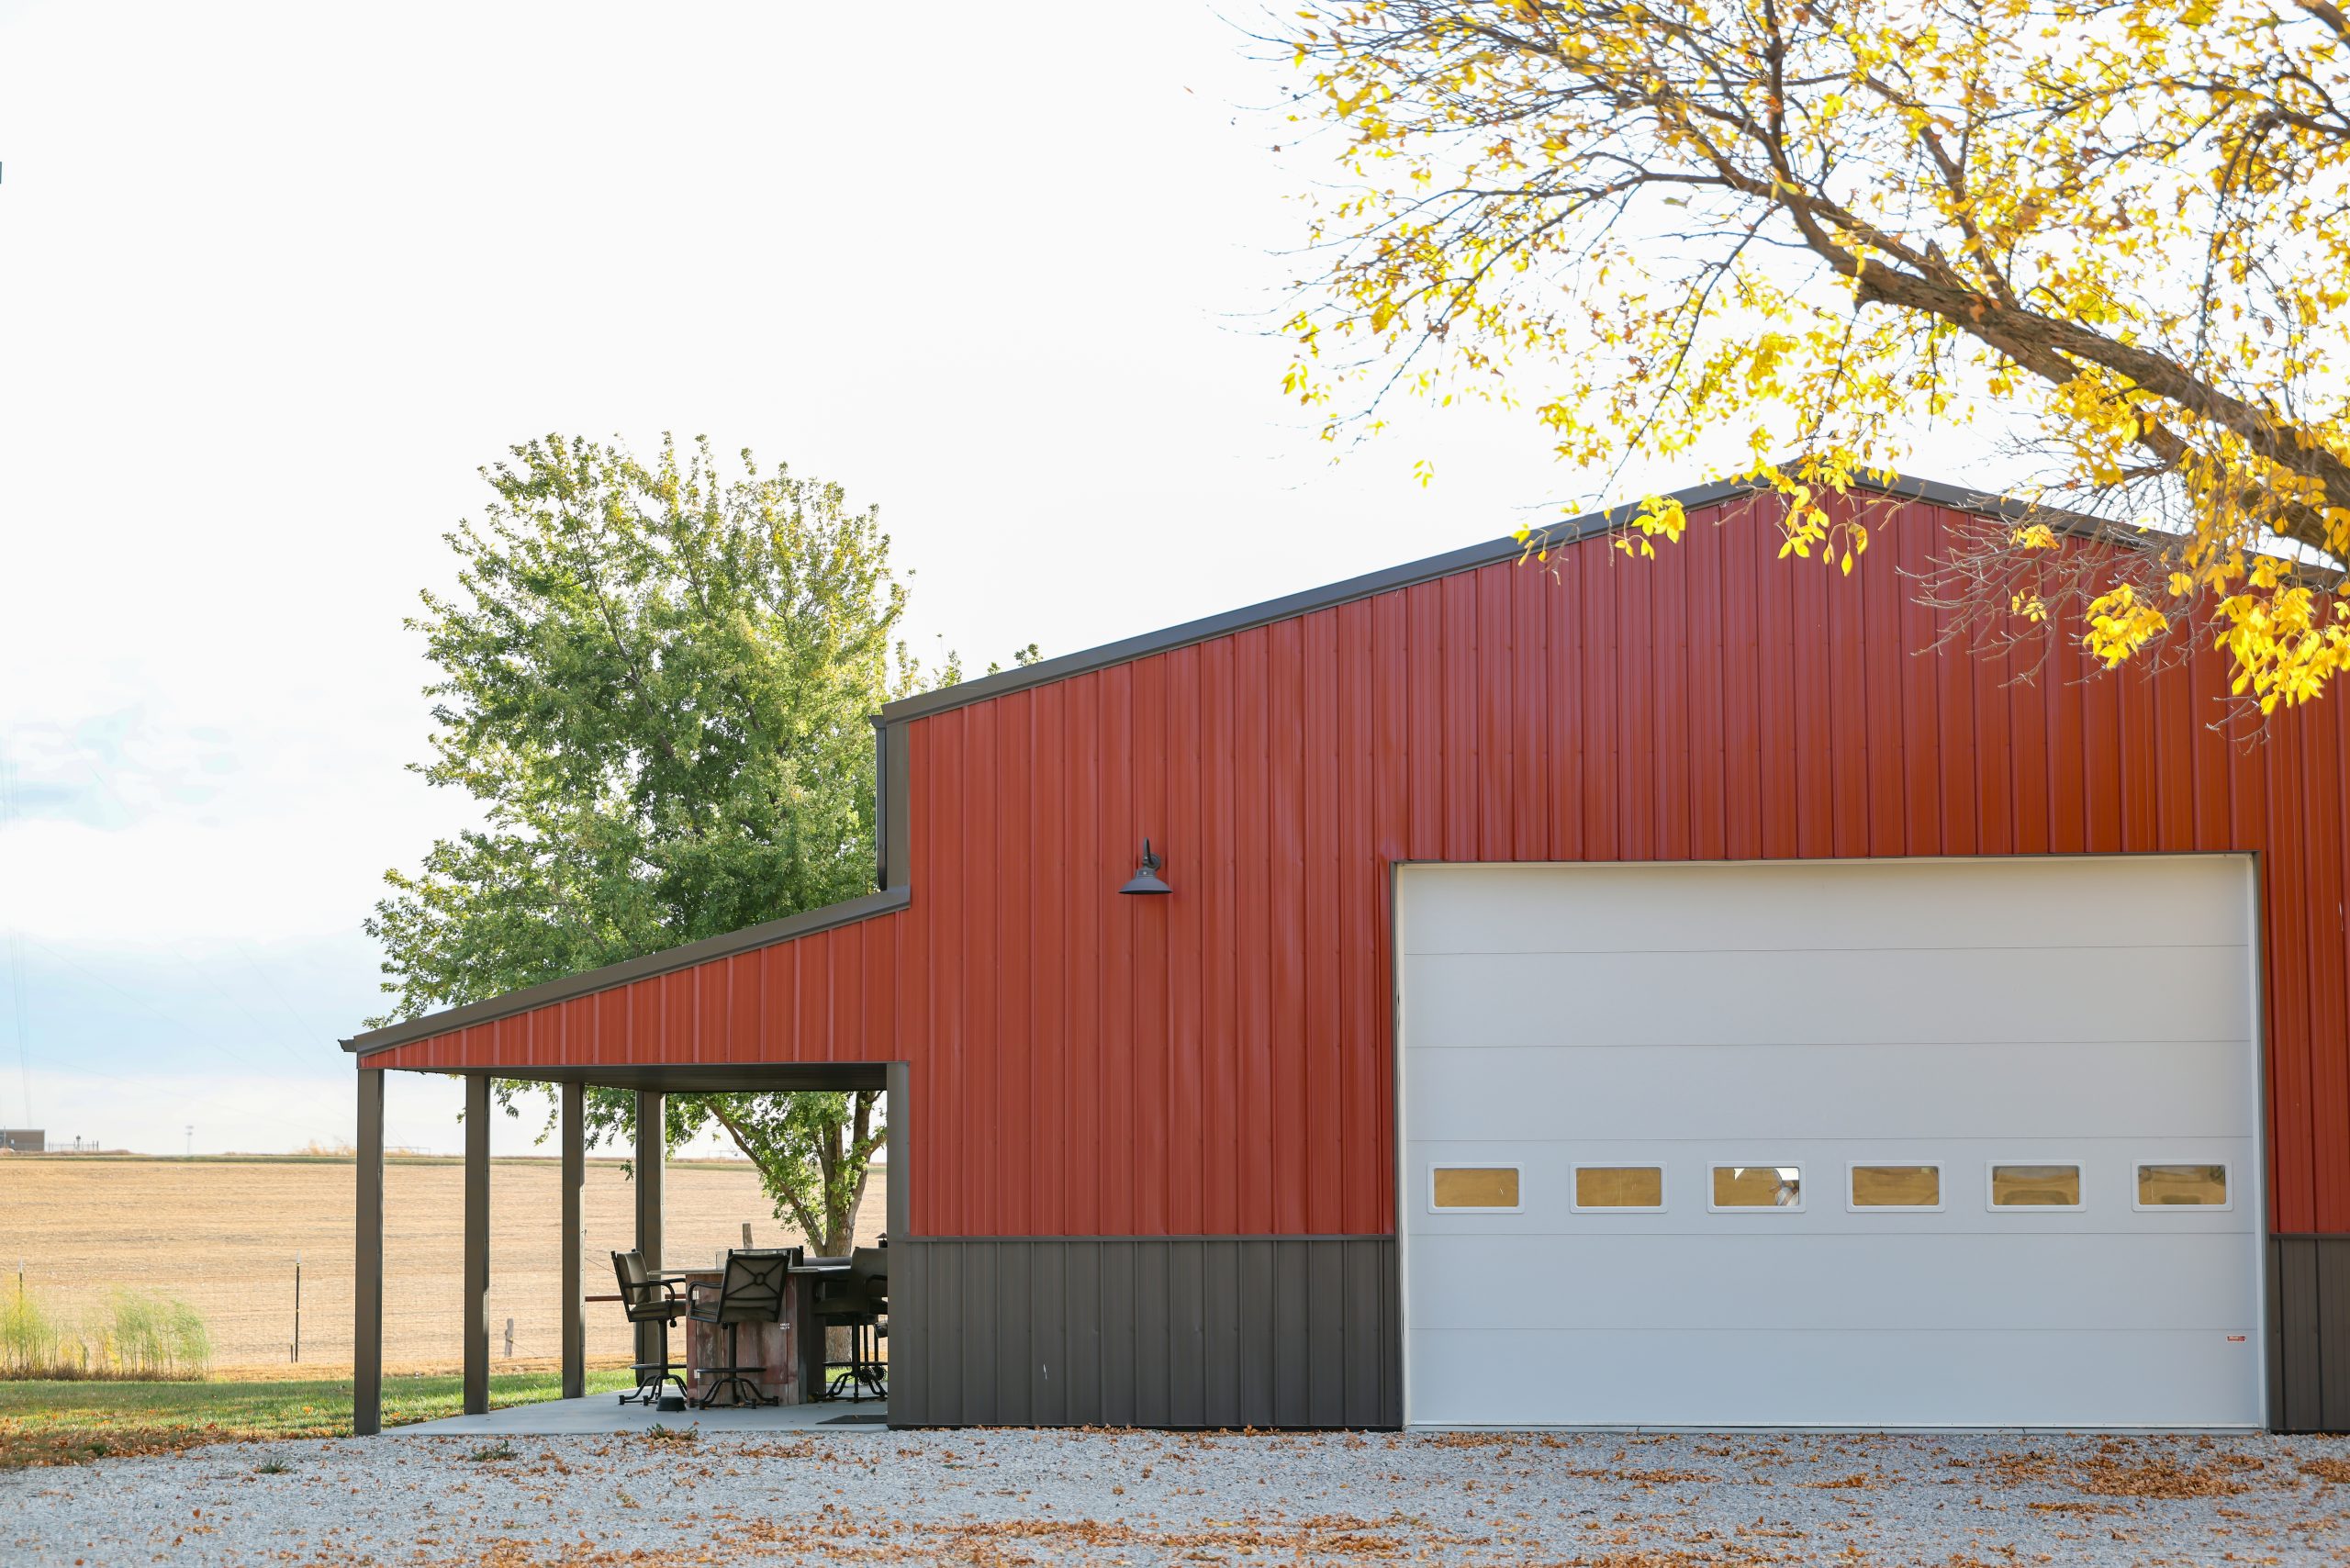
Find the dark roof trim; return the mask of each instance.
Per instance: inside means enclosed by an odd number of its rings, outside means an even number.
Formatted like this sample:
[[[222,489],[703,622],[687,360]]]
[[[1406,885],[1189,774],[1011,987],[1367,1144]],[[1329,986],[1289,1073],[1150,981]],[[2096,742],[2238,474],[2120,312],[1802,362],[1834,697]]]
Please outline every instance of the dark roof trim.
[[[370,1031],[341,1042],[344,1049],[364,1056],[453,1031],[487,1023],[648,978],[855,923],[908,907],[912,890],[901,886],[699,941]]]
[[[592,1087],[655,1091],[670,1093],[827,1092],[886,1089],[888,1063],[873,1062],[737,1064],[732,1065],[653,1062],[568,1067],[524,1066],[487,1069],[499,1078],[538,1083],[576,1082]]]
[[[878,752],[878,850],[883,891],[363,1034],[342,1043],[345,1050],[364,1055],[891,912],[908,906],[909,770],[903,722],[1520,556],[1525,547],[1514,537],[1505,537],[1040,663],[1007,670],[887,704],[875,718]],[[1904,478],[1892,481],[1855,480],[1856,489],[1985,514],[2043,521],[2063,532],[2086,534],[2111,527],[2102,520],[1930,480]],[[1630,521],[1641,504],[1629,503],[1572,519],[1544,531],[1546,547],[1557,548],[1601,534]],[[1686,488],[1667,498],[1692,510],[1768,488],[1760,481],[1740,480]]]
[[[1514,537],[1505,537],[1069,655],[1005,670],[888,703],[876,722],[889,725],[977,702],[1519,556],[1526,548]],[[1854,487],[1897,498],[1912,499],[1981,513],[2043,521],[2065,532],[2085,532],[2109,525],[2098,519],[2042,507],[2028,501],[1929,480],[1902,478],[1888,482],[1854,480]],[[1641,509],[1640,503],[1628,503],[1572,519],[1546,530],[1546,547],[1559,548],[1627,524]],[[1739,480],[1691,487],[1667,497],[1691,510],[1768,488],[1762,481]]]

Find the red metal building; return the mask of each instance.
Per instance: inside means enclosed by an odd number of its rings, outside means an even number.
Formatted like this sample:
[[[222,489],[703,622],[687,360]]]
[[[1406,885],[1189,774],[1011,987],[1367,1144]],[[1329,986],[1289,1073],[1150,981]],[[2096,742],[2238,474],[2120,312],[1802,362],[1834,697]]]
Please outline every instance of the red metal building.
[[[1689,494],[1689,534],[1650,564],[1573,544],[1528,566],[1508,540],[895,703],[878,718],[885,830],[879,891],[851,904],[359,1036],[364,1114],[391,1069],[668,1087],[765,1082],[749,1070],[791,1064],[816,1083],[895,1068],[893,1421],[1397,1426],[1404,1420],[1405,1278],[1398,1216],[1424,1206],[1399,1175],[1396,868],[1419,863],[1684,863],[2232,854],[2256,862],[2264,1277],[2248,1282],[2265,1315],[2265,1420],[2285,1430],[2350,1427],[2350,1008],[2343,790],[2350,737],[2331,700],[2280,718],[2264,743],[2245,745],[2209,728],[2226,674],[2218,657],[2092,678],[2073,651],[2027,686],[2004,663],[1947,649],[1908,584],[1958,514],[2008,503],[1916,484],[1874,519],[1877,542],[1849,579],[1779,561],[1764,499],[1728,487]],[[1164,856],[1169,898],[1119,897],[1147,835]],[[368,1333],[369,1221],[363,1165],[361,1346]]]

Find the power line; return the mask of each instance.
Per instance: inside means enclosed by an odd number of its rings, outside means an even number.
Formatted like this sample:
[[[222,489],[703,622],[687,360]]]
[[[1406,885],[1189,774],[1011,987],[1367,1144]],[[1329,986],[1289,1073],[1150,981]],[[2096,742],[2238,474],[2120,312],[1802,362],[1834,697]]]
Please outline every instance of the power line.
[[[253,1037],[285,1051],[303,1066],[312,1066],[318,1058],[306,1043],[298,1047],[274,1036],[250,1007],[223,986],[217,964],[207,964],[192,958],[174,937],[164,936],[173,957],[204,986],[252,1025]],[[128,820],[137,820],[138,815],[95,762],[85,761],[84,766],[94,782],[111,799]],[[280,1006],[292,1015],[281,998]],[[253,964],[248,953],[247,964]]]
[[[11,991],[15,1030],[18,1047],[23,1119],[22,1125],[29,1128],[35,1122],[30,1083],[24,979],[23,936],[20,924],[12,922],[10,932]],[[14,761],[5,745],[0,745],[0,838],[4,838],[18,818],[18,808]]]
[[[316,1026],[312,1021],[297,1014],[275,980],[263,968],[246,943],[238,938],[234,945],[248,965],[261,980],[279,1006],[302,1032],[305,1038],[321,1040],[333,1037],[329,1032]]]
[[[238,1065],[264,1078],[274,1071],[237,1048],[190,1028],[185,1019],[173,1015],[136,991],[111,980],[46,943],[34,938],[32,944],[54,958],[170,1025],[176,1039],[196,1043],[213,1050]]]
[[[247,1055],[188,1028],[186,1019],[167,1014],[149,1001],[45,944],[29,939],[20,920],[11,922],[8,933],[11,1008],[19,1059],[20,1092],[25,1126],[36,1121],[30,1082],[30,1057],[26,949],[28,942],[169,1025],[177,1039],[201,1044],[242,1067],[267,1076],[269,1070]],[[296,1055],[308,1065],[308,1058],[273,1034],[244,1003],[219,988],[217,976],[173,943],[173,957],[184,967],[196,971],[213,993],[253,1025],[256,1038]],[[22,819],[21,789],[15,759],[6,745],[0,745],[0,834]],[[91,778],[128,815],[136,815],[99,769],[90,767]],[[317,1130],[297,1127],[279,1117],[265,1115],[263,1119],[316,1139]],[[120,1081],[130,1082],[76,1061],[71,1070]],[[293,1014],[281,994],[275,999],[290,1018]],[[260,969],[239,943],[248,964]]]
[[[117,983],[45,943],[33,939],[32,944],[55,960],[77,971],[167,1025],[173,1033],[166,1037],[200,1045],[263,1079],[276,1077],[275,1071],[226,1044],[188,1028],[185,1020],[169,1014],[136,991]],[[52,1061],[51,1066],[75,1074],[97,1077],[136,1085],[140,1082],[79,1062],[70,1064]],[[258,1118],[317,1140],[320,1136],[316,1128],[300,1126],[280,1116],[264,1114]],[[205,1104],[230,1092],[224,1091],[189,1103]]]
[[[175,1103],[178,1108],[192,1110],[215,1106],[226,1102],[244,1111],[249,1117],[299,1135],[315,1141],[326,1141],[315,1125],[297,1124],[276,1114],[247,1110],[250,1102],[237,1091],[226,1088]],[[135,1098],[139,1092],[152,1092],[152,1080],[130,1078],[74,1061],[70,1062],[44,1057],[45,1067],[62,1077],[95,1079],[121,1084],[135,1092],[125,1100]],[[339,1137],[340,1134],[329,1134],[326,1137]]]

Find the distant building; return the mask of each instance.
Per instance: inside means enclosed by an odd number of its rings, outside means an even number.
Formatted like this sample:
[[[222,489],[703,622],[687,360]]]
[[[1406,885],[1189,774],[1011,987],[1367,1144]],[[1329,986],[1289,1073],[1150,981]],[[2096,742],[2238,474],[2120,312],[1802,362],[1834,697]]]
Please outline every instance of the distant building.
[[[0,1149],[9,1152],[39,1154],[45,1150],[45,1132],[41,1129],[0,1129]]]

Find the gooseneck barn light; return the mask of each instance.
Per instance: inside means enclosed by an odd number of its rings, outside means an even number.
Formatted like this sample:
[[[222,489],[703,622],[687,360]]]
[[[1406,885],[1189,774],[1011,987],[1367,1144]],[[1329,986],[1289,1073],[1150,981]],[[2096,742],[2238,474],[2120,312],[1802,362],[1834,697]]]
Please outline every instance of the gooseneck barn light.
[[[1118,890],[1124,895],[1164,895],[1173,890],[1158,874],[1163,862],[1154,852],[1149,839],[1146,838],[1143,855],[1136,874]]]

